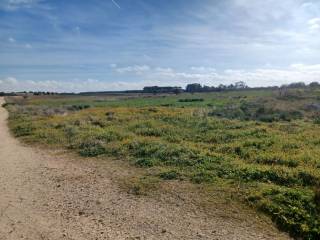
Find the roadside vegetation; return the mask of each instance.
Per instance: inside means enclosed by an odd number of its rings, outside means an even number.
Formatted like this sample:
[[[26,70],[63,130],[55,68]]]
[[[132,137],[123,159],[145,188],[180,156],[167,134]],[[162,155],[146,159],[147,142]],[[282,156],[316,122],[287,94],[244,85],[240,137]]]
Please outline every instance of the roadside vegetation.
[[[301,89],[292,89],[284,94],[276,90],[248,90],[214,93],[167,95],[160,96],[156,95],[77,97],[60,96],[32,97],[24,99],[9,97],[5,107],[10,111],[9,125],[14,135],[29,143],[46,144],[58,147],[65,147],[74,151],[85,157],[117,158],[126,160],[136,167],[152,169],[153,177],[167,181],[190,181],[195,184],[217,186],[233,193],[237,192],[237,199],[270,216],[279,228],[290,233],[294,237],[306,239],[320,239],[320,94],[319,90]]]

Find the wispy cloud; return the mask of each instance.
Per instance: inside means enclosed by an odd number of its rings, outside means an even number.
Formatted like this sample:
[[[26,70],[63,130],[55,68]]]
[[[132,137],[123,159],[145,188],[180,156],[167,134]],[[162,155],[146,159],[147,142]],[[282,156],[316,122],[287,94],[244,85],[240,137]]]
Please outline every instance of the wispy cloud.
[[[40,1],[41,0],[2,0],[0,4],[0,8],[2,8],[6,10],[11,11],[17,10],[21,8],[31,8],[37,6]]]
[[[115,6],[119,8],[120,9],[121,9],[120,5],[114,0],[111,0]]]
[[[134,66],[130,66],[126,67],[118,68],[115,70],[119,73],[128,73],[141,74],[150,70],[150,67],[146,65],[136,65]]]

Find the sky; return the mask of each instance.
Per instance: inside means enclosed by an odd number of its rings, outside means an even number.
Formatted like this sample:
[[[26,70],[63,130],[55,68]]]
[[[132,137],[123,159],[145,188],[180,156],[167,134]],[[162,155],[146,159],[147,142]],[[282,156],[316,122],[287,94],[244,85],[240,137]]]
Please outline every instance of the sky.
[[[237,81],[244,81],[250,86],[270,86],[302,81],[307,83],[320,80],[320,0],[151,0],[0,0],[0,91],[56,91],[63,92],[104,91],[134,89],[140,89],[144,86],[184,86],[190,83],[198,83],[214,86],[233,83]]]

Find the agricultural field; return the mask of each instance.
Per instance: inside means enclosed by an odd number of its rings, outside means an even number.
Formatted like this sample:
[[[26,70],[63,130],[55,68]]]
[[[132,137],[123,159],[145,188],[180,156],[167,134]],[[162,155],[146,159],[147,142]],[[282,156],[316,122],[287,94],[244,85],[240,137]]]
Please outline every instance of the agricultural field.
[[[129,162],[133,168],[147,169],[149,174],[145,177],[156,178],[162,181],[189,181],[194,184],[218,188],[235,196],[233,201],[239,201],[269,216],[282,230],[290,233],[293,237],[307,239],[320,239],[320,91],[316,89],[290,89],[283,94],[278,90],[247,90],[213,93],[204,93],[168,95],[143,95],[143,94],[99,96],[31,96],[24,98],[8,97],[5,106],[10,111],[9,125],[13,134],[28,143],[69,149],[84,157],[97,157],[101,159],[119,159]]]

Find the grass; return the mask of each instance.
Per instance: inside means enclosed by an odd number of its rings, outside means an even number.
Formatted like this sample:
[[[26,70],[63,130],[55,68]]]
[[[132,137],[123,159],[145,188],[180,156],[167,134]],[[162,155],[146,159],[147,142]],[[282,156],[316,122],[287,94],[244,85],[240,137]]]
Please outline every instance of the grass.
[[[81,156],[106,158],[110,157],[124,159],[136,167],[148,169],[152,174],[150,183],[147,178],[141,178],[132,191],[136,194],[144,194],[150,186],[155,187],[159,181],[182,180],[191,182],[195,184],[216,185],[228,192],[238,191],[238,198],[252,207],[269,215],[279,227],[293,236],[305,239],[320,239],[320,196],[319,192],[320,180],[320,126],[317,122],[318,116],[316,111],[305,106],[319,102],[319,92],[299,92],[299,98],[279,98],[276,91],[241,91],[239,92],[190,94],[163,96],[77,97],[35,97],[18,101],[11,98],[6,106],[10,112],[9,125],[14,135],[28,142],[68,148],[79,153]]]

